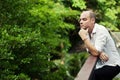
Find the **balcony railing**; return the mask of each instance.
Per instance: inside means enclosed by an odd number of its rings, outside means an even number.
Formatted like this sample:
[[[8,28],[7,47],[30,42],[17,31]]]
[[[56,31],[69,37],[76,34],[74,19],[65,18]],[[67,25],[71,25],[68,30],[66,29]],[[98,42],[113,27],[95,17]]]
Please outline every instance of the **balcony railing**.
[[[97,57],[95,57],[91,55],[87,58],[87,59],[82,67],[78,73],[75,79],[76,80],[91,80],[93,73],[95,65],[97,61]]]

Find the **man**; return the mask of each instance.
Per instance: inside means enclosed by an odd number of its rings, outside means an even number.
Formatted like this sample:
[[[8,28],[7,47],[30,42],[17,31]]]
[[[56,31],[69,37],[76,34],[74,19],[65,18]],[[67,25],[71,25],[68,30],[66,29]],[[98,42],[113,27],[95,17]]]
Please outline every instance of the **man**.
[[[120,56],[115,46],[115,44],[107,29],[103,26],[96,23],[95,22],[95,15],[93,11],[87,10],[89,11],[84,11],[81,13],[80,20],[80,28],[81,28],[78,34],[79,34],[79,35],[84,42],[88,51],[92,55],[98,57],[98,60],[95,68],[94,75],[92,80],[112,80],[120,71]]]

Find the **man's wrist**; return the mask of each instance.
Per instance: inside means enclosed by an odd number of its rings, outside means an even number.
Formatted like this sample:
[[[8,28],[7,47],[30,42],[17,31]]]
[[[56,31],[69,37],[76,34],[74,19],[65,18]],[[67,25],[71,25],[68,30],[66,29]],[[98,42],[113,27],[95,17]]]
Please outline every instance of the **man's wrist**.
[[[100,51],[98,51],[98,56],[100,56],[102,52]]]
[[[85,41],[89,38],[86,38],[88,37],[84,38],[81,40]]]

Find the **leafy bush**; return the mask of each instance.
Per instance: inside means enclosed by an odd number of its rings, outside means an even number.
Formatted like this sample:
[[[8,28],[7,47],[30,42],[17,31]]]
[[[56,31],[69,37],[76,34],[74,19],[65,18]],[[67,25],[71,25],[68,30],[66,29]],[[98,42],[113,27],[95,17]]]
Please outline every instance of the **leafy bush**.
[[[68,39],[72,36],[77,35],[77,31],[79,30],[79,25],[77,21],[82,10],[88,8],[93,8],[97,13],[97,22],[98,22],[107,26],[113,30],[117,30],[118,32],[120,19],[119,17],[120,11],[119,7],[120,1],[112,0],[113,1],[101,0],[91,0],[93,1],[86,0],[88,1],[80,0],[0,0],[0,54],[0,80],[28,80],[32,79],[47,80],[56,80],[56,78],[59,80],[73,80],[83,63],[87,57],[87,55],[83,53],[78,54],[74,53],[75,54],[69,54],[69,50],[72,45],[74,45],[73,43],[77,41],[78,41],[79,36],[76,40],[76,38],[71,38],[72,40]]]

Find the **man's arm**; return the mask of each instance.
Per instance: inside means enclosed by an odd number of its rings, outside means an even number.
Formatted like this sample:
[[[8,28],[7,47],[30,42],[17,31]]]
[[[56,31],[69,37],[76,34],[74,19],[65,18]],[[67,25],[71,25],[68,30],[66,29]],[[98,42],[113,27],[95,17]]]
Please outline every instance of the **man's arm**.
[[[87,36],[88,34],[88,28],[87,30],[83,29],[81,29],[78,34],[79,34],[80,38],[81,37],[85,44],[88,49],[93,56],[98,56],[99,54],[95,47],[92,45]]]
[[[86,46],[90,52],[93,56],[99,56],[100,59],[104,61],[107,61],[108,59],[107,53],[106,55],[104,52],[100,52],[95,48],[96,47],[92,45],[90,41],[87,37],[88,32],[88,28],[87,30],[81,29],[78,34],[79,34],[82,39],[84,42]]]
[[[100,55],[100,51],[99,53],[94,46],[93,46],[88,38],[86,38],[83,40],[86,46],[90,52],[93,56],[99,56]]]

